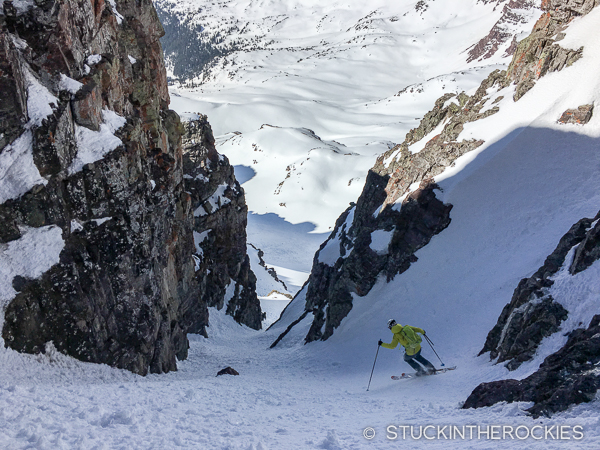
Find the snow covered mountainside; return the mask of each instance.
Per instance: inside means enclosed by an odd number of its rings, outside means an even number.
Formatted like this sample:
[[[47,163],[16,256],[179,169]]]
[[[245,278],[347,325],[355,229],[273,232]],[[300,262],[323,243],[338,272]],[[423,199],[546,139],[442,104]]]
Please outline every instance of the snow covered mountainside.
[[[220,147],[237,164],[252,168],[254,175],[244,183],[253,213],[275,213],[293,224],[303,220],[317,224],[316,232],[331,227],[331,218],[351,197],[353,184],[363,189],[361,197],[339,217],[332,233],[316,254],[309,280],[272,328],[281,332],[274,345],[296,340],[307,341],[334,339],[336,332],[353,339],[354,328],[346,332],[348,322],[365,320],[357,305],[373,303],[372,290],[390,302],[390,308],[409,307],[413,315],[419,311],[413,305],[437,305],[440,297],[449,297],[448,304],[476,312],[477,321],[460,325],[470,342],[481,341],[507,300],[490,286],[485,301],[460,289],[445,292],[459,277],[472,276],[466,290],[493,276],[506,288],[512,278],[533,273],[574,221],[597,215],[595,174],[597,149],[594,106],[597,101],[593,47],[593,18],[584,25],[573,25],[575,38],[569,38],[568,27],[573,19],[590,13],[596,1],[585,1],[435,2],[384,2],[341,9],[342,3],[323,6],[310,3],[222,2],[218,6],[160,3],[163,17],[200,31],[201,39],[212,39],[220,53],[207,56],[198,73],[178,71],[179,80],[172,87],[180,113],[202,107],[213,119]],[[501,224],[491,230],[481,226],[491,220],[487,201],[469,212],[469,219],[480,217],[481,221],[456,225],[462,207],[473,202],[469,182],[485,170],[496,171],[495,162],[524,147],[530,156],[542,151],[545,171],[539,170],[542,164],[510,157],[525,175],[504,174],[499,178],[511,188],[521,187],[508,198],[528,198],[516,211],[498,208],[496,225],[512,216],[510,231],[503,230],[498,248],[488,244]],[[582,191],[572,190],[566,202],[575,206],[554,213],[558,195],[536,186],[535,175],[545,180],[564,146],[582,151],[569,156],[570,167],[583,182]],[[399,279],[415,277],[423,254],[459,227],[460,247],[447,244],[448,254],[432,252],[433,266],[426,266],[429,287],[398,302]],[[537,234],[504,243],[542,204],[551,217]],[[471,258],[464,257],[464,273],[437,268],[440,258],[453,266],[463,253],[480,257],[480,271],[473,270]],[[540,340],[559,330],[573,332],[573,322],[561,329],[559,319],[535,338]],[[494,206],[501,205],[498,186],[492,191],[477,187]],[[377,160],[366,180],[354,175],[371,158]],[[541,362],[533,344],[519,358]],[[505,252],[517,261],[513,264],[489,263]],[[502,342],[525,338],[502,332]],[[181,56],[173,46],[168,53],[172,62]],[[375,309],[385,308],[379,296]],[[589,137],[583,142],[573,136],[579,134]],[[558,80],[552,72],[567,73]],[[466,188],[466,196],[452,196]],[[488,325],[480,326],[486,312]],[[439,327],[450,333],[447,322]],[[544,200],[533,194],[539,188]],[[538,7],[546,12],[540,19]]]
[[[184,130],[178,115],[168,108],[167,78],[160,40],[163,30],[151,2],[96,3],[71,1],[35,2],[5,2],[0,14],[0,277],[0,327],[3,345],[22,352],[41,354],[50,346],[77,359],[125,368],[139,374],[160,373],[178,369],[176,360],[186,358],[188,347],[187,332],[203,333],[208,322],[208,306],[224,307],[239,322],[260,330],[262,316],[246,249],[246,205],[227,159],[216,153],[210,128],[196,123],[206,142],[192,132],[186,133],[187,143],[195,138],[199,144],[182,145]]]
[[[372,159],[373,171],[363,173],[364,193],[338,220],[335,228],[313,262],[334,279],[349,274],[340,287],[352,289],[350,311],[332,303],[327,281],[310,281],[270,329],[259,332],[236,322],[226,308],[202,306],[206,337],[190,334],[187,360],[176,362],[178,371],[143,376],[124,370],[75,360],[47,341],[42,354],[24,354],[0,344],[0,447],[10,449],[326,449],[597,449],[600,444],[600,404],[596,392],[600,356],[598,308],[599,292],[600,117],[596,109],[600,98],[599,9],[597,0],[543,0],[544,14],[529,37],[520,36],[512,64],[470,73],[472,88],[464,93],[439,88],[428,102],[413,102],[421,108],[413,117],[390,149]],[[65,141],[70,134],[47,132],[60,117],[71,131],[70,113],[84,120],[70,91],[78,86],[60,76],[41,76],[32,60],[26,59],[39,81],[24,80],[30,91],[59,104],[59,112],[29,107],[33,136],[24,133],[18,116],[9,116],[2,149],[4,195],[17,196],[19,222],[2,218],[0,257],[3,302],[41,277],[60,266],[72,263],[74,277],[105,267],[106,259],[65,261],[64,250],[83,240],[91,257],[118,242],[121,255],[140,247],[141,258],[122,261],[126,269],[157,282],[165,295],[145,299],[175,307],[179,291],[171,281],[180,261],[190,270],[195,262],[206,269],[199,281],[212,278],[211,258],[244,245],[240,236],[224,237],[220,231],[196,230],[196,242],[188,221],[187,232],[147,235],[159,226],[169,230],[171,205],[199,225],[212,221],[201,212],[218,211],[213,221],[226,227],[244,222],[238,217],[229,225],[230,208],[245,212],[240,200],[244,196],[224,160],[215,153],[204,117],[200,140],[190,131],[191,157],[200,161],[189,174],[175,169],[169,178],[170,162],[184,160],[172,143],[183,130],[162,101],[146,103],[126,120],[148,127],[142,136],[165,150],[145,159],[132,149],[131,125],[115,135],[126,144],[78,172],[88,190],[125,215],[117,221],[92,213],[59,223],[39,223],[58,209],[46,209],[38,196],[51,186],[57,192],[72,180],[29,170],[20,177],[13,167],[49,169],[38,160],[54,147],[39,144]],[[276,272],[281,281],[299,283],[311,248],[323,240],[310,223],[292,224],[273,214],[250,214],[248,236],[269,245],[272,259],[292,270]],[[398,350],[377,349],[377,339],[392,339],[385,322],[390,318],[425,328],[441,360],[425,344],[422,353],[438,367],[457,365],[456,371],[394,382],[390,376],[409,370]],[[95,10],[78,18],[97,18],[108,29],[85,36],[102,39],[146,23],[149,2],[94,2]],[[130,64],[143,72],[132,80],[150,89],[162,63],[157,53],[105,53],[100,59],[98,82],[109,82]],[[488,30],[470,42],[492,42],[490,30],[502,29],[506,6],[525,2],[430,1],[409,2],[417,18],[452,4],[471,7],[489,11]],[[24,18],[23,11],[43,19],[62,12],[66,4],[88,8],[92,3],[54,2],[5,1],[0,12],[0,25]],[[0,49],[30,59],[40,44],[58,51],[55,31],[42,27],[19,38],[0,33]],[[252,282],[245,257],[217,269],[217,291],[232,295],[234,272]],[[325,144],[348,143],[311,125],[272,123],[283,136],[293,127],[299,139],[319,140]],[[153,320],[161,320],[161,333],[172,331],[173,308],[121,329],[136,334]],[[148,292],[120,275],[102,286],[134,295]],[[333,104],[328,122],[339,125],[353,116],[353,107],[341,101]],[[76,66],[78,51],[35,62]],[[360,142],[360,118],[374,136],[378,129],[363,115],[346,130]],[[321,292],[329,303],[306,305],[308,288]],[[266,105],[284,105],[280,112],[295,111],[302,102],[274,102],[271,90]],[[253,96],[238,99],[239,117],[260,122],[242,102]],[[223,107],[223,119],[236,108],[217,101],[218,90],[213,92],[214,112]],[[0,84],[9,82],[7,60],[0,58]],[[119,44],[137,46],[144,42],[125,33]],[[129,212],[112,195],[126,185],[132,186],[118,197],[133,208]],[[332,76],[343,74],[340,59],[329,62]],[[35,289],[30,295],[45,307],[44,289]],[[315,319],[337,317],[338,326],[319,324]],[[259,265],[265,254],[255,249],[248,257]],[[240,375],[214,376],[229,365]],[[16,106],[22,98],[6,96],[0,110],[13,101]],[[22,324],[14,307],[9,326]],[[107,95],[112,102],[141,97]],[[311,327],[317,340],[303,345]],[[216,178],[199,187],[210,169]],[[256,2],[274,10],[283,3]],[[490,355],[509,363],[509,367],[488,360]],[[137,227],[138,211],[149,226]],[[119,231],[124,238],[117,242],[108,232]],[[69,305],[55,294],[57,308]],[[104,314],[90,314],[103,326]],[[86,293],[90,286],[83,277],[79,283]],[[87,119],[104,118],[101,109]],[[160,342],[145,351],[164,350]],[[34,39],[45,29],[48,40]],[[317,122],[328,118],[305,113]],[[159,255],[145,259],[147,248]],[[271,277],[273,291],[282,284]],[[76,33],[80,26],[62,27]],[[237,173],[253,176],[248,168]],[[78,320],[72,329],[84,329]]]
[[[494,0],[420,1],[271,1],[257,0],[205,2],[157,0],[157,8],[167,33],[163,40],[171,82],[172,105],[180,114],[200,112],[207,115],[216,134],[218,150],[227,155],[233,165],[250,173],[243,184],[251,215],[249,219],[248,241],[264,251],[266,263],[306,274],[312,263],[312,256],[326,236],[309,236],[305,233],[329,233],[340,213],[361,194],[367,171],[378,156],[403,141],[406,133],[415,126],[440,95],[474,90],[493,70],[505,68],[515,48],[513,40],[525,37],[539,16],[539,2]],[[281,237],[287,233],[254,232],[266,220],[272,223],[278,217],[300,228],[304,238],[299,252],[297,240],[289,241]],[[274,229],[289,228],[283,220]],[[294,258],[279,257],[282,249]]]
[[[403,322],[427,324],[447,338],[443,344],[446,352],[468,351],[469,345],[486,340],[480,333],[488,331],[500,315],[481,353],[492,351],[492,360],[504,363],[517,379],[482,385],[467,406],[488,406],[499,401],[535,401],[529,410],[537,416],[567,409],[568,404],[594,400],[600,382],[595,367],[600,360],[600,348],[595,340],[600,293],[598,273],[600,254],[598,239],[600,120],[593,110],[600,100],[598,78],[600,57],[596,45],[600,10],[593,1],[575,4],[556,1],[542,5],[546,12],[537,22],[530,36],[520,42],[508,70],[491,74],[473,95],[444,95],[404,142],[380,157],[370,174],[360,199],[339,218],[335,229],[317,253],[307,286],[295,297],[275,326],[283,331],[273,345],[300,338],[306,342],[331,339],[353,339],[354,326],[401,313]],[[529,277],[517,284],[520,275]]]

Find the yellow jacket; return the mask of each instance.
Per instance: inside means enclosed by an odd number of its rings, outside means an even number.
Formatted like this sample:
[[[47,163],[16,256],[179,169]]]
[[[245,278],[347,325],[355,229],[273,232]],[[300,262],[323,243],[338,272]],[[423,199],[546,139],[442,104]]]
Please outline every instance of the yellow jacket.
[[[392,342],[390,344],[384,343],[380,344],[384,347],[389,349],[393,349],[397,347],[398,343],[405,347],[406,354],[410,356],[414,355],[422,349],[419,343],[414,347],[409,345],[408,341],[405,337],[400,331],[405,327],[399,324],[395,324],[391,330],[394,334]],[[424,330],[420,328],[409,326],[415,333],[419,333],[424,334]]]

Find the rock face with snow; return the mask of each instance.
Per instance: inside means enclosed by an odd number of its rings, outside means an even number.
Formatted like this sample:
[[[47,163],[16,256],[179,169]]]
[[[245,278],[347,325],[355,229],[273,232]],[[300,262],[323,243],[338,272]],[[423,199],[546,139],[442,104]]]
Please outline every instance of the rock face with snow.
[[[542,0],[542,7],[544,13],[535,25],[531,34],[520,42],[515,52],[514,57],[508,70],[508,78],[517,85],[514,96],[515,101],[520,98],[534,86],[536,80],[548,73],[560,70],[566,66],[571,65],[581,57],[582,49],[570,50],[562,48],[558,42],[564,38],[564,30],[573,18],[587,14],[599,4],[598,0]]]
[[[395,207],[381,209],[386,197],[385,187],[390,176],[382,176],[372,171],[368,175],[364,191],[359,200],[340,216],[332,233],[316,254],[307,286],[305,312],[312,312],[313,320],[305,341],[327,340],[352,308],[354,295],[363,296],[369,292],[381,274],[389,279],[407,270],[416,259],[414,253],[429,242],[431,238],[449,225],[451,205],[446,205],[437,199],[434,192],[436,185],[426,181]]]
[[[202,116],[198,119],[184,123],[183,144],[183,159],[185,190],[191,194],[194,223],[196,274],[203,300],[211,307],[222,309],[226,305],[226,313],[232,316],[237,321],[255,329],[261,329],[262,313],[256,291],[256,278],[250,267],[250,262],[246,250],[247,208],[243,190],[235,178],[233,169],[226,157],[217,153],[214,144],[214,138],[206,116]],[[191,322],[190,331],[203,332],[204,322],[199,314],[192,314],[189,318]]]
[[[402,201],[400,208],[389,207],[377,214],[385,192],[383,188],[388,179],[370,171],[365,190],[356,204],[340,217],[330,238],[321,247],[316,255],[307,290],[306,309],[313,312],[314,320],[306,338],[307,342],[328,338],[352,308],[353,294],[362,296],[369,292],[380,275],[385,275],[389,281],[396,275],[407,270],[416,259],[414,253],[429,242],[431,238],[449,225],[451,205],[446,205],[437,199],[434,192],[436,185],[426,181]],[[331,252],[342,256],[330,258]]]
[[[502,45],[511,39],[511,44],[506,51],[506,55],[513,55],[516,49],[517,43],[517,37],[515,34],[515,27],[523,23],[527,23],[530,16],[536,8],[535,7],[537,2],[533,0],[479,0],[483,3],[497,3],[497,7],[504,3],[502,10],[502,15],[487,35],[469,50],[467,60],[470,62],[475,60],[480,61],[492,57],[499,49]]]
[[[425,115],[419,126],[408,133],[403,143],[396,146],[378,158],[373,170],[382,175],[390,175],[389,181],[385,189],[387,195],[383,205],[392,204],[408,192],[413,184],[440,174],[459,157],[483,144],[483,140],[458,140],[465,124],[485,118],[498,112],[498,106],[488,105],[487,92],[503,87],[506,83],[506,71],[495,70],[486,78],[473,96],[469,96],[464,93],[457,95],[448,93],[437,100],[433,109]],[[413,148],[421,142],[420,148]]]
[[[537,347],[543,338],[558,331],[560,324],[570,313],[548,293],[548,288],[554,284],[552,277],[564,263],[569,263],[568,272],[572,277],[584,271],[600,258],[600,213],[593,219],[582,219],[562,238],[556,250],[549,256],[544,265],[533,277],[521,281],[510,304],[505,307],[496,326],[489,334],[483,352],[489,351],[492,358],[498,358],[498,363],[510,359],[507,368],[514,369],[523,362],[532,358]],[[526,401],[535,403],[528,411],[534,416],[546,415],[565,410],[572,404],[593,401],[600,384],[600,377],[595,370],[600,361],[600,316],[594,315],[595,311],[588,311],[590,321],[588,328],[579,328],[569,333],[567,342],[561,349],[547,357],[536,372],[522,380],[508,379],[481,384],[473,391],[464,404],[464,408],[489,406],[498,402]],[[565,261],[568,252],[572,252],[572,261]]]
[[[590,402],[595,399],[597,391],[600,387],[600,376],[595,372],[600,360],[600,315],[595,315],[587,328],[580,328],[569,334],[567,344],[557,352],[547,357],[536,372],[523,380],[505,380],[482,384],[475,389],[464,404],[464,408],[488,406],[502,401],[509,402],[519,401],[534,402],[534,405],[527,410],[533,417],[548,416],[554,413],[566,410],[570,405]]]
[[[0,233],[2,300],[5,316],[2,332],[5,345],[22,352],[42,353],[50,340],[59,351],[84,361],[105,363],[141,374],[165,372],[176,369],[176,358],[186,358],[188,346],[187,331],[200,332],[207,323],[207,305],[195,270],[193,198],[187,193],[183,176],[182,127],[178,114],[168,109],[169,100],[164,63],[159,38],[164,34],[151,1],[42,2],[5,2],[0,15],[0,82],[3,98],[0,115]],[[39,263],[56,250],[60,256],[49,262]],[[239,318],[255,325],[255,320],[240,314]],[[222,292],[216,291],[211,298],[214,303]]]
[[[415,258],[414,253],[448,225],[451,205],[443,205],[435,198],[433,185],[429,180],[453,165],[457,158],[483,144],[481,140],[465,140],[460,138],[465,124],[486,118],[500,111],[496,104],[504,97],[493,94],[511,84],[516,84],[514,100],[518,101],[537,80],[547,73],[560,70],[576,61],[582,51],[566,51],[554,43],[572,18],[590,11],[596,2],[544,1],[541,8],[547,12],[536,24],[531,35],[520,42],[508,70],[492,72],[472,96],[449,93],[438,99],[433,110],[426,114],[418,127],[410,131],[403,142],[380,156],[368,177],[360,200],[340,217],[332,234],[316,254],[307,289],[305,311],[312,312],[314,319],[306,340],[327,339],[352,308],[353,295],[363,296],[370,290],[378,276],[383,275],[389,280],[396,274],[405,271]],[[565,313],[558,304],[546,309],[546,302],[540,306],[539,322],[533,320],[527,336],[543,337],[556,330]],[[544,282],[538,279],[525,287],[521,295],[528,298],[539,283],[542,288]],[[374,245],[377,234],[386,232],[388,238],[383,246]],[[529,340],[523,346],[523,355],[535,351],[536,344]],[[406,207],[416,200],[416,208]],[[522,320],[532,319],[526,314]]]
[[[597,243],[598,227],[589,230],[594,220],[585,218],[579,221],[563,236],[554,252],[547,258],[543,266],[531,277],[523,279],[516,288],[510,303],[505,306],[496,325],[489,333],[485,344],[479,355],[490,351],[490,359],[496,359],[496,363],[507,362],[506,366],[512,371],[524,362],[531,359],[542,339],[558,331],[560,324],[568,315],[568,311],[548,294],[548,288],[554,284],[552,278],[564,264],[568,253],[577,245],[582,245],[578,252],[585,256],[580,256],[573,261],[569,270],[572,275],[588,267],[590,255],[597,257],[598,248],[594,248]],[[583,264],[579,263],[582,259],[587,262]]]

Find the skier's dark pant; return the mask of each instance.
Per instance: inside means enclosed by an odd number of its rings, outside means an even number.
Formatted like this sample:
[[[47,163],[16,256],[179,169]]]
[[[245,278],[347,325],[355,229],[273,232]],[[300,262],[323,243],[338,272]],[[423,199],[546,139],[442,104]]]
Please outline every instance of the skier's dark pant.
[[[421,349],[414,355],[408,355],[405,353],[404,357],[404,361],[408,363],[418,374],[422,374],[428,371],[435,371],[435,367],[426,359],[421,355]],[[418,363],[422,364],[427,370],[423,370],[423,368]]]

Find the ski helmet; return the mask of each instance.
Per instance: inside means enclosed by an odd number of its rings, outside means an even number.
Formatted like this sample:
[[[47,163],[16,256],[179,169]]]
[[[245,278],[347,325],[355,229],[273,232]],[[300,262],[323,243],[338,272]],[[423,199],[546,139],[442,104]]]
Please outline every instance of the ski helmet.
[[[394,325],[396,325],[396,321],[394,319],[390,319],[387,324],[389,329],[391,330]]]

